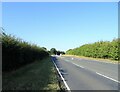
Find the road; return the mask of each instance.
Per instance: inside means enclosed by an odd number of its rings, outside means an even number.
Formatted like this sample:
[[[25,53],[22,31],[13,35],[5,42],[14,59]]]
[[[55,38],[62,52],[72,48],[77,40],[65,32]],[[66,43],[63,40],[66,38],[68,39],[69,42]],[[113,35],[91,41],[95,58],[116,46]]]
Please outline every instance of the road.
[[[54,56],[54,61],[61,73],[66,81],[67,85],[69,86],[70,90],[118,90],[119,81],[118,80],[118,64],[106,63],[98,61],[93,60],[89,60],[80,58],[61,56]]]

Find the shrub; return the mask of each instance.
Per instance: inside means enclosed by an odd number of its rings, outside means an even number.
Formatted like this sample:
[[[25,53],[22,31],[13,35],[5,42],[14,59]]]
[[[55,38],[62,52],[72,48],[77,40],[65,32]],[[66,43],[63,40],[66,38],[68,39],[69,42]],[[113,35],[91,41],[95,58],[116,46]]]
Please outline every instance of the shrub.
[[[117,60],[120,58],[118,57],[119,51],[118,53],[119,49],[120,41],[119,39],[119,46],[118,43],[118,39],[114,39],[114,40],[110,42],[111,41],[101,41],[90,44],[86,44],[81,46],[77,48],[71,49],[66,52],[68,54],[76,55],[83,56],[91,57],[96,58],[105,58],[110,59]]]
[[[47,51],[42,48],[39,47],[33,44],[31,44],[15,37],[16,36],[6,35],[5,33],[3,34],[2,35],[2,69],[3,73],[5,71],[10,71],[15,70],[20,67],[22,67],[22,66],[30,63],[36,61],[34,60],[42,59],[49,55]]]

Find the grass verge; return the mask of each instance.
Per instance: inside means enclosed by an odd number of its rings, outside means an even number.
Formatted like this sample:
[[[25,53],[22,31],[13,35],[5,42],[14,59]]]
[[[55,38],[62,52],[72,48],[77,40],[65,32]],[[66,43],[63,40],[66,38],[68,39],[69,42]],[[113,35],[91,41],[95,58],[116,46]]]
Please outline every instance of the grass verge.
[[[3,90],[59,90],[59,88],[57,80],[56,72],[53,64],[50,58],[51,57],[49,57],[45,59],[40,61],[39,60],[34,62],[34,63],[27,65],[15,71],[8,73],[3,73],[3,78],[2,82]]]
[[[80,58],[86,59],[99,61],[108,63],[112,63],[116,64],[120,63],[119,61],[112,60],[108,59],[97,58],[87,57],[83,56],[71,55],[62,55],[65,56],[70,56]]]

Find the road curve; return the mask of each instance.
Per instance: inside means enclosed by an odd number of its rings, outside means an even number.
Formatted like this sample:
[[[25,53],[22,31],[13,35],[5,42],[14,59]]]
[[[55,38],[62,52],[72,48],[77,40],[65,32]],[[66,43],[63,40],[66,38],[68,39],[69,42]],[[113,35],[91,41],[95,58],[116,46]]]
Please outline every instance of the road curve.
[[[79,58],[67,57],[53,56],[55,57],[52,57],[57,66],[61,72],[61,73],[66,81],[67,85],[69,86],[70,90],[118,90],[118,83],[119,85],[118,76],[118,65],[116,64],[107,63],[95,61],[96,60],[88,60]]]

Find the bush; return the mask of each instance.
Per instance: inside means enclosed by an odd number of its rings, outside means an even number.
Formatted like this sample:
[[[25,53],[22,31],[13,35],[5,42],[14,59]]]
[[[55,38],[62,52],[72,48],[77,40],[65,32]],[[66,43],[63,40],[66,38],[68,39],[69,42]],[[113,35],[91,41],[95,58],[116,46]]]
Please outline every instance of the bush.
[[[5,71],[10,71],[15,70],[20,67],[24,65],[28,64],[35,61],[35,60],[42,59],[49,55],[47,51],[42,48],[41,48],[37,46],[24,41],[15,37],[16,36],[6,35],[5,33],[3,34],[2,35],[2,69],[3,73]]]
[[[118,47],[118,39],[114,39],[114,40],[110,42],[111,41],[101,41],[90,44],[87,44],[83,45],[80,47],[68,50],[66,53],[69,54],[83,56],[97,58],[104,58],[105,60],[105,58],[109,59],[118,60],[119,59],[118,54],[119,54],[118,49],[119,45]],[[120,40],[119,43],[120,45]]]

